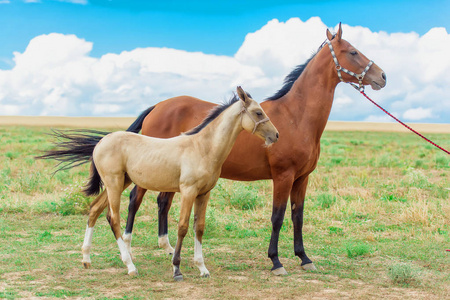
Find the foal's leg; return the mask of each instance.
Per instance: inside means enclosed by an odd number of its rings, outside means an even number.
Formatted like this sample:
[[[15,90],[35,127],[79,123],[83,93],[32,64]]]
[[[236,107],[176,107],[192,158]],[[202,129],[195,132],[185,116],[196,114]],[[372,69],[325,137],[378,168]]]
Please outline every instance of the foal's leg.
[[[205,224],[205,220],[206,210],[210,194],[210,192],[205,194],[197,197],[194,204],[194,228],[195,236],[194,257],[194,261],[195,265],[199,268],[201,277],[209,277],[210,273],[205,266],[202,251],[202,237],[204,232]]]
[[[183,280],[183,276],[180,270],[181,254],[181,249],[183,240],[188,230],[189,225],[189,221],[192,208],[194,201],[197,196],[197,190],[193,188],[185,188],[181,190],[181,205],[179,222],[178,227],[178,236],[174,253],[172,261],[173,263],[173,278],[177,281]]]
[[[290,201],[291,199],[292,218],[294,233],[294,249],[295,255],[299,257],[302,261],[301,265],[302,269],[307,270],[316,270],[316,268],[311,260],[307,256],[304,249],[302,233],[304,204],[305,197],[308,180],[308,176],[304,178],[300,178],[295,181],[292,188]]]
[[[271,260],[273,264],[272,271],[274,275],[286,275],[287,273],[283,266],[279,260],[278,253],[278,246],[279,234],[284,218],[286,208],[293,181],[293,174],[278,174],[278,176],[274,176],[273,181],[273,208],[271,220],[272,222],[272,232],[268,251],[268,255]]]
[[[139,187],[135,185],[130,194],[130,202],[128,208],[128,216],[126,225],[125,234],[123,235],[123,239],[126,245],[131,256],[132,254],[131,248],[132,232],[136,214],[142,202],[144,196],[147,190]]]
[[[104,178],[104,182],[108,195],[109,204],[110,208],[110,213],[109,222],[112,230],[116,239],[121,254],[121,258],[127,267],[129,275],[137,275],[137,270],[132,261],[131,256],[121,235],[120,220],[120,198],[123,191],[131,182],[130,180],[125,181],[124,175],[120,176],[109,176]]]
[[[90,251],[92,243],[93,230],[96,222],[98,218],[108,204],[106,191],[103,191],[91,204],[88,221],[84,240],[82,248],[82,252],[83,256],[82,263],[85,268],[89,268],[91,265],[90,255]]]
[[[174,254],[174,250],[170,244],[168,237],[168,213],[170,209],[174,195],[176,193],[168,192],[163,192],[158,195],[157,199],[158,207],[158,244],[160,248],[162,248],[170,255]]]

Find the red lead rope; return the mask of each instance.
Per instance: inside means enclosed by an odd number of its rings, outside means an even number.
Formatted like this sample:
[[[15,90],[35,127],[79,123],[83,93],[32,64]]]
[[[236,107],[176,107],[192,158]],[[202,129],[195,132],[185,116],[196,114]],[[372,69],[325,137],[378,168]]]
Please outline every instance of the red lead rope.
[[[442,147],[438,145],[418,132],[407,125],[401,121],[391,114],[386,110],[366,95],[364,91],[360,91],[360,93],[364,96],[375,105],[383,111],[392,118],[401,124],[405,127],[419,136],[423,139],[430,143],[441,150],[450,155],[450,152]]]

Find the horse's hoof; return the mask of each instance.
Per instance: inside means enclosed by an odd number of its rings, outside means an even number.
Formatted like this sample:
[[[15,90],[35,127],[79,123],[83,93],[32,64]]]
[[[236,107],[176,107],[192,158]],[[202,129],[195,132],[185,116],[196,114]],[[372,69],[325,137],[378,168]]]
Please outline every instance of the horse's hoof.
[[[280,268],[273,270],[272,269],[272,274],[276,275],[277,276],[283,276],[288,275],[288,274],[284,267],[280,267]]]
[[[85,269],[89,269],[91,267],[91,263],[89,262],[82,262],[83,266]]]
[[[183,275],[179,274],[181,275],[175,275],[173,278],[174,280],[178,282],[179,281],[183,281]]]
[[[208,273],[204,273],[206,274],[201,274],[201,277],[204,278],[210,278],[210,274]]]
[[[306,264],[301,266],[301,267],[303,270],[310,271],[316,271],[317,269],[313,263],[310,263]]]
[[[133,270],[132,270],[128,272],[128,275],[131,276],[137,276],[138,274],[138,273],[137,269]]]

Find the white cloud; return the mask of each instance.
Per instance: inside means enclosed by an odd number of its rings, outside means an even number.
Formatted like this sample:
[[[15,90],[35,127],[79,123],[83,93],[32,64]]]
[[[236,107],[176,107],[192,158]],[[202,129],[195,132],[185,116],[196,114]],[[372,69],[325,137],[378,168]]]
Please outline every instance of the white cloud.
[[[305,62],[325,39],[326,26],[316,17],[304,22],[297,18],[282,22],[275,20],[270,21],[258,31],[248,34],[240,48],[233,57],[212,55],[166,48],[140,48],[118,54],[107,54],[97,59],[89,55],[94,43],[73,36],[54,33],[33,38],[23,53],[14,52],[14,65],[11,70],[0,70],[0,114],[55,115],[136,115],[145,108],[169,97],[186,94],[210,101],[220,102],[227,98],[236,85],[243,85],[258,101],[272,95],[281,87],[284,77],[296,66]],[[398,33],[372,32],[367,28],[343,25],[343,37],[381,67],[387,74],[387,87],[377,93],[368,89],[368,94],[383,106],[408,120],[417,120],[423,122],[450,122],[450,35],[442,28],[434,28],[421,37],[415,33]],[[334,103],[330,119],[337,120],[387,120],[383,113],[366,100],[349,85],[339,84],[336,90]]]
[[[429,109],[425,109],[421,107],[417,107],[419,108],[409,109],[403,113],[403,118],[407,120],[416,121],[423,120],[421,119],[433,118],[432,109],[428,108]]]

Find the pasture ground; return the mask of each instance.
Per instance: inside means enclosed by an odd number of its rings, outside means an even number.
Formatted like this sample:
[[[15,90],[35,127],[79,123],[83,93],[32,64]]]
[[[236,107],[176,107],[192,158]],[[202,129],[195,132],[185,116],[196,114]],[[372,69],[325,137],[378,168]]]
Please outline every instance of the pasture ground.
[[[181,267],[185,278],[184,282],[173,282],[170,258],[157,245],[157,216],[156,193],[148,193],[137,216],[132,244],[139,275],[130,278],[120,258],[117,245],[105,217],[100,217],[94,232],[91,269],[86,270],[81,267],[81,250],[90,199],[79,192],[88,175],[88,165],[51,175],[55,162],[35,160],[34,156],[51,147],[52,138],[47,135],[50,127],[1,125],[0,134],[0,298],[26,298],[159,299],[163,298],[278,299],[333,299],[340,298],[363,299],[450,299],[450,252],[444,251],[450,248],[450,157],[412,134],[398,132],[326,131],[322,139],[322,152],[318,167],[310,178],[305,211],[304,239],[306,251],[319,270],[314,272],[301,271],[299,259],[293,254],[292,225],[288,208],[280,236],[279,256],[289,275],[275,278],[270,272],[271,262],[266,256],[271,230],[271,181],[264,181],[244,183],[221,180],[213,191],[207,214],[207,221],[203,247],[206,265],[211,273],[211,279],[202,279],[193,263],[193,233],[190,229],[183,246]],[[179,210],[179,198],[175,198],[169,217],[169,235],[172,245],[176,239],[176,227]],[[446,149],[450,148],[450,133],[427,134]],[[122,224],[125,224],[129,190],[124,193],[122,204]]]

